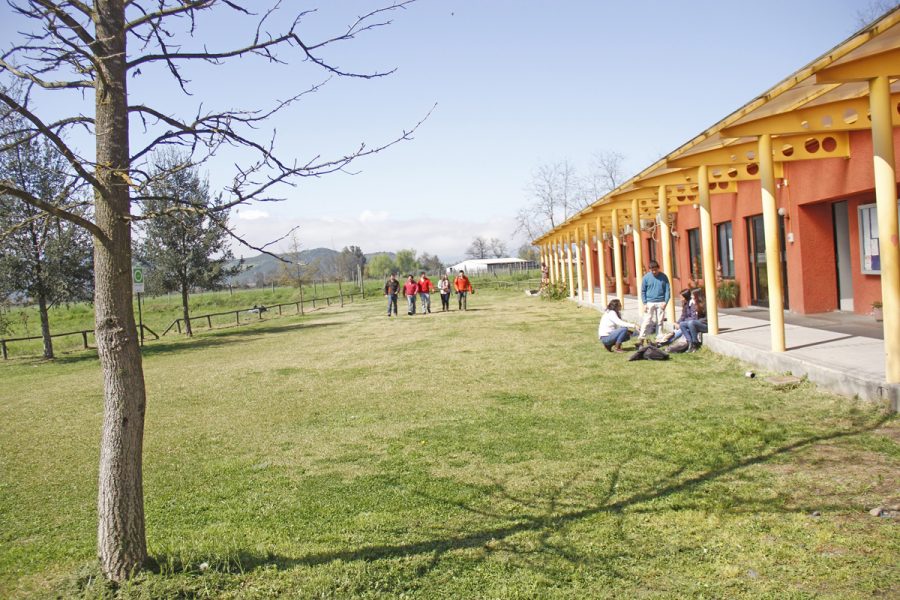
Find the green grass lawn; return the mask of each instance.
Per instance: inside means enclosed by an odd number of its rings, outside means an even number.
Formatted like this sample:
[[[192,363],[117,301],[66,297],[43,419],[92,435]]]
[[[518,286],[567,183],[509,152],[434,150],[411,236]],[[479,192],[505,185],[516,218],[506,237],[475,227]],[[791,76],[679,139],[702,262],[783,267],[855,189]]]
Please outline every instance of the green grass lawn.
[[[148,546],[156,565],[116,592],[122,598],[214,597],[557,598],[705,597],[838,598],[898,597],[900,542],[897,519],[872,517],[869,508],[899,501],[900,425],[879,407],[822,393],[808,384],[782,391],[743,376],[744,365],[704,351],[662,363],[635,362],[604,351],[596,339],[598,312],[484,288],[471,299],[469,312],[387,319],[381,299],[246,325],[151,343],[144,349],[148,399],[144,462]],[[94,557],[97,462],[102,409],[101,375],[93,352],[67,354],[53,362],[17,358],[0,365],[0,597],[98,597],[114,595],[99,579]]]

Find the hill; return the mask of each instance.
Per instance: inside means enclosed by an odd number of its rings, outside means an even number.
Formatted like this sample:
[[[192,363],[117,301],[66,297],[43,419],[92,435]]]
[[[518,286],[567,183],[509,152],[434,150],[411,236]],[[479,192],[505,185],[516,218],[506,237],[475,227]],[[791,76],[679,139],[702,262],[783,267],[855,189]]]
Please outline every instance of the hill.
[[[272,281],[278,274],[281,264],[275,257],[265,254],[261,254],[256,256],[243,259],[243,269],[239,274],[231,278],[230,283],[236,286],[244,286],[249,284],[264,285]],[[300,261],[307,265],[317,265],[318,273],[326,278],[330,277],[336,272],[336,259],[340,252],[326,248],[305,249],[300,252]],[[376,255],[387,254],[393,258],[394,254],[389,252],[377,252],[365,254],[367,261]],[[290,253],[284,253],[277,256],[287,257]],[[229,266],[235,265],[239,261],[233,261]]]

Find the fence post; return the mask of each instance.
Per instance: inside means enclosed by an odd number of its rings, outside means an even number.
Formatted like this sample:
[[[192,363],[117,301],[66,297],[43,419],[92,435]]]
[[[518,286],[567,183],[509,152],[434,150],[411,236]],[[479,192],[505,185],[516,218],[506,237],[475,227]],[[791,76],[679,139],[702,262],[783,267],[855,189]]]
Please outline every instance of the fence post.
[[[0,340],[0,348],[2,348],[2,356],[4,360],[8,360],[8,354],[6,342],[5,340]]]
[[[330,306],[330,297],[326,297],[326,304],[329,308]]]
[[[88,349],[87,331],[82,331],[81,334],[82,334],[83,342],[83,347],[84,349]]]
[[[296,304],[297,311],[298,315],[301,311],[300,308],[300,303],[298,302],[294,304]]]
[[[342,290],[339,291],[340,299],[340,304],[343,309],[344,306],[344,296]]]
[[[278,306],[279,314],[280,317],[282,314],[282,306],[280,303]]]
[[[180,320],[181,319],[176,320],[176,324],[178,333],[180,334],[182,333],[181,329]]]
[[[236,324],[239,325],[240,323],[239,317],[240,311],[235,311],[236,319]]]
[[[208,327],[210,329],[212,329],[211,320],[211,316],[207,315]]]

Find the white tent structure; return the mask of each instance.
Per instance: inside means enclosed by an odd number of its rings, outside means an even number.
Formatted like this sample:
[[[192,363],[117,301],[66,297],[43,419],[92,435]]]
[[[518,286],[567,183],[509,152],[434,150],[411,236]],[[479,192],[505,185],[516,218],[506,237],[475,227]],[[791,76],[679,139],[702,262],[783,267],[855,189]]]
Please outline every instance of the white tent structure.
[[[449,267],[449,270],[454,273],[463,270],[467,275],[482,274],[489,274],[500,272],[520,271],[537,268],[536,262],[515,258],[490,258],[486,259],[469,259]]]

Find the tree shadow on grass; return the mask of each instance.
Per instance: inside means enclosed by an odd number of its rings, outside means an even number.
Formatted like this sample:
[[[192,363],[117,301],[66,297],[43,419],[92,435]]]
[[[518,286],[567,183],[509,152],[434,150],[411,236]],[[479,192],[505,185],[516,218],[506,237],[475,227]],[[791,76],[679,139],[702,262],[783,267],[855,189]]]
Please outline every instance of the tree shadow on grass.
[[[512,505],[518,507],[515,513],[482,508],[459,501],[418,494],[433,501],[499,524],[468,533],[437,532],[429,539],[411,543],[371,545],[294,557],[238,550],[225,556],[210,558],[210,567],[222,572],[246,572],[261,568],[289,569],[296,567],[313,567],[330,563],[422,557],[428,560],[416,568],[416,574],[421,575],[437,567],[448,552],[463,550],[478,550],[481,554],[473,556],[472,561],[483,561],[493,552],[516,554],[533,569],[553,570],[552,562],[583,566],[588,565],[603,576],[616,577],[629,576],[617,571],[616,560],[631,554],[626,550],[603,552],[587,557],[582,550],[567,542],[564,534],[567,527],[598,515],[611,515],[616,518],[620,540],[625,538],[621,523],[626,513],[644,512],[648,509],[642,505],[697,488],[751,466],[762,464],[822,442],[851,437],[878,429],[894,416],[886,413],[876,420],[854,428],[811,436],[745,457],[735,456],[731,463],[684,478],[685,466],[675,469],[640,491],[620,500],[612,501],[623,468],[631,459],[627,457],[608,475],[608,479],[588,502],[580,500],[571,490],[577,476],[559,485],[548,494],[526,498],[513,495],[498,481],[488,488],[491,495],[489,506]],[[199,566],[182,564],[175,556],[156,555],[151,570],[165,573],[196,572]],[[525,533],[538,534],[523,541],[515,537]],[[653,549],[642,548],[639,555],[645,559]]]

